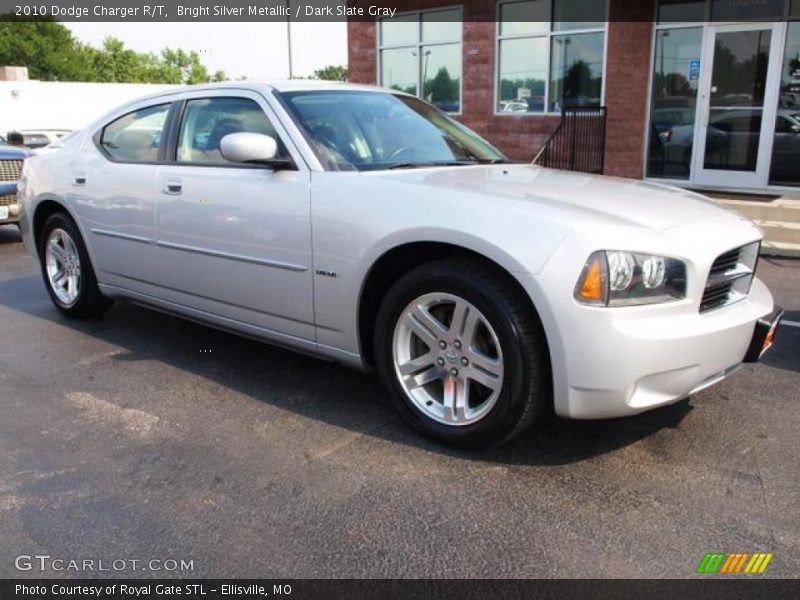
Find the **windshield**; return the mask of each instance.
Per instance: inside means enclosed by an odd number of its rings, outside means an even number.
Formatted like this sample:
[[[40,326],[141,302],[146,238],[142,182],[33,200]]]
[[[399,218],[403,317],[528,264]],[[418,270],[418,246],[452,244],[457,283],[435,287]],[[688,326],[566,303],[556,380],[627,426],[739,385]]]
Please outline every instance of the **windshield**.
[[[508,162],[504,155],[476,134],[434,107],[416,98],[380,92],[324,90],[316,91],[284,92],[278,95],[293,116],[324,166],[328,170],[373,170],[438,165],[451,165]]]

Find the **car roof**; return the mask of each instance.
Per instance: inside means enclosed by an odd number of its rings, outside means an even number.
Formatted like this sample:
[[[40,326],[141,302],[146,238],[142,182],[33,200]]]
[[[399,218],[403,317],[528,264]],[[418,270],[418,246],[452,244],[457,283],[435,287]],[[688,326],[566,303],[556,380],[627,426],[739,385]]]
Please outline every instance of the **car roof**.
[[[408,95],[403,92],[379,87],[372,85],[318,80],[300,79],[290,80],[257,80],[231,81],[219,83],[181,86],[140,97],[130,104],[145,101],[171,97],[189,92],[216,91],[228,89],[237,90],[256,90],[265,91],[272,90],[280,92],[311,91],[327,90],[336,91],[367,91]]]

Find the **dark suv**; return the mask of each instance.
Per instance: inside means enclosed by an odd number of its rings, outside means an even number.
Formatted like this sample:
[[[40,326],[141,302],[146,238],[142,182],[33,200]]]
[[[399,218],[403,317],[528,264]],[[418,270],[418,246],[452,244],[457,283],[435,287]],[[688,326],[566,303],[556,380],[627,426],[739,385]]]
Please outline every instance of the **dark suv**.
[[[18,223],[19,217],[17,198],[17,185],[22,168],[23,162],[30,153],[26,149],[8,145],[4,138],[0,137],[0,225]]]

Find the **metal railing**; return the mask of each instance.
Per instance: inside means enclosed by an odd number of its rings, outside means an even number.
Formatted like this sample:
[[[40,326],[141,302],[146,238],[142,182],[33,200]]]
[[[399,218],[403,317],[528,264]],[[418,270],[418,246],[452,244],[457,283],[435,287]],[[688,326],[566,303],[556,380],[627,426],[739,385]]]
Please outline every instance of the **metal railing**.
[[[560,122],[533,160],[532,164],[561,169],[591,173],[602,173],[604,169],[604,161],[606,118],[606,107],[571,107],[562,110]]]

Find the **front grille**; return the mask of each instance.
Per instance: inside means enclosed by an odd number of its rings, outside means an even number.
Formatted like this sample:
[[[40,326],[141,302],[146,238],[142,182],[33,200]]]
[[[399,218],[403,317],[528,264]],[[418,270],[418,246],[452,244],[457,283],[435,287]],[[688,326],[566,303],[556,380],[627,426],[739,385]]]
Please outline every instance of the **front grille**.
[[[737,248],[723,254],[715,260],[711,268],[710,274],[713,275],[722,273],[735,267],[739,260],[741,248]]]
[[[5,195],[0,195],[0,206],[9,206],[17,203],[17,199],[16,195],[12,194]]]
[[[23,164],[23,160],[18,160],[0,159],[0,181],[17,181],[19,180]]]
[[[711,267],[700,305],[700,313],[720,308],[738,301],[747,296],[754,275],[760,244],[757,242],[722,253],[713,263]]]

